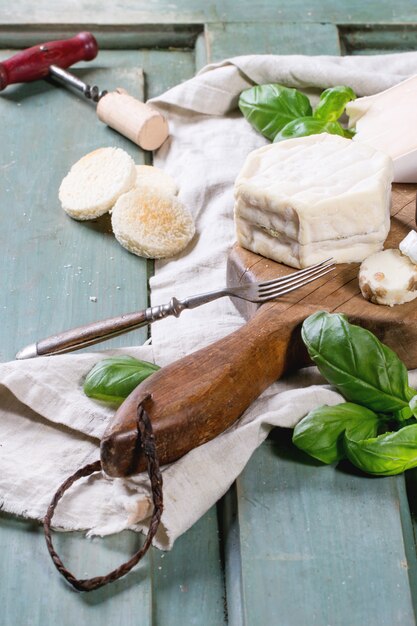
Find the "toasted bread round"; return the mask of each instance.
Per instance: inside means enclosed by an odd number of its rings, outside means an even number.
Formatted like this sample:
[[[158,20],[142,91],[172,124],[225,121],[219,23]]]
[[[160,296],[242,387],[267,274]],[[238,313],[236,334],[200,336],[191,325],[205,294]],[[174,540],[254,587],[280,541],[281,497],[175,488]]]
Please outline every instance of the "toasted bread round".
[[[136,171],[133,159],[120,148],[107,147],[98,149],[86,155],[74,164],[62,182],[59,191],[59,198],[63,208],[70,216],[78,220],[86,220],[98,217],[107,212],[114,204],[119,196],[132,188],[136,180]]]
[[[175,197],[157,193],[152,190],[135,188],[118,199],[112,211],[112,225],[115,236],[121,245],[134,254],[149,258],[162,258],[174,256],[185,248],[195,233],[195,228],[192,216],[182,203]]]
[[[140,189],[150,189],[169,195],[173,196],[178,194],[178,186],[175,180],[168,174],[156,167],[145,165],[137,165],[136,170],[137,176],[135,186]]]

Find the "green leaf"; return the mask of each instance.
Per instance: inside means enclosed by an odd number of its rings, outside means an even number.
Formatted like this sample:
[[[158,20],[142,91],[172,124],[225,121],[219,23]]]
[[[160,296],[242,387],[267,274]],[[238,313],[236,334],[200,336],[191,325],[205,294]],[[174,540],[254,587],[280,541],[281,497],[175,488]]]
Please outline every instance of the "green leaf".
[[[337,86],[324,90],[320,96],[319,102],[313,114],[314,118],[325,121],[337,121],[344,111],[346,104],[356,98],[356,94],[350,87],[344,86]]]
[[[398,474],[417,466],[417,424],[413,424],[405,427],[395,432],[385,433],[376,437],[358,441],[354,441],[345,434],[345,444],[346,454],[348,458],[355,466],[368,473],[376,475],[386,476]]]
[[[406,367],[394,352],[382,343],[369,331],[349,323],[345,316],[320,311],[305,319],[302,329],[302,337],[310,356],[324,377],[339,390],[346,399],[380,413],[390,413],[402,410],[417,392],[408,386],[408,376]]]
[[[334,406],[322,406],[312,411],[298,423],[294,430],[293,443],[302,450],[317,459],[325,463],[332,463],[345,457],[343,437],[345,432],[354,440],[371,438],[377,434],[380,421],[377,414],[364,407],[351,403],[344,403]]]
[[[345,131],[339,123],[334,121],[329,122],[327,121],[314,119],[313,117],[302,117],[290,122],[275,136],[274,143],[292,138],[324,133],[335,134],[345,137]]]
[[[303,94],[296,89],[288,88],[278,84],[267,84],[256,86],[243,91],[240,96],[238,105],[245,118],[253,125],[255,129],[272,141],[278,132],[291,121],[297,118],[312,115],[312,108],[309,99]]]
[[[352,139],[355,135],[356,134],[356,130],[352,128],[343,128],[344,133],[344,137],[348,139]]]
[[[85,394],[90,397],[107,402],[120,404],[135,388],[140,383],[156,371],[160,369],[158,366],[148,362],[138,360],[130,356],[118,356],[105,359],[99,362],[91,369],[86,378],[83,387]]]

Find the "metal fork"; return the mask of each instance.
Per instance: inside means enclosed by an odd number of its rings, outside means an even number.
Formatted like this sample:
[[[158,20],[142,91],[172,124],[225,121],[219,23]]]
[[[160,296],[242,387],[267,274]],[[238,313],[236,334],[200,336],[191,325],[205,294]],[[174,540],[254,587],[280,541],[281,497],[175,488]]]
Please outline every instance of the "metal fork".
[[[77,350],[100,342],[127,332],[171,315],[178,317],[185,309],[192,309],[225,296],[231,296],[257,303],[263,303],[277,298],[306,285],[330,272],[335,268],[332,258],[295,272],[287,276],[262,282],[232,287],[226,287],[222,289],[189,297],[183,300],[173,297],[168,304],[150,307],[144,310],[96,322],[62,332],[29,345],[19,351],[16,355],[16,359],[26,359],[41,356],[60,354]]]

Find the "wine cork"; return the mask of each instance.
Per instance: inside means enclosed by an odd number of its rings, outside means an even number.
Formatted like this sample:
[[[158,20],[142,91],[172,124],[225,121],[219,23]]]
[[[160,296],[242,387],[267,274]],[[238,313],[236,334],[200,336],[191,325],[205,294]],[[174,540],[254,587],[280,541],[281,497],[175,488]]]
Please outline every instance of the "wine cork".
[[[116,91],[108,93],[100,99],[97,105],[97,114],[99,119],[115,130],[125,136],[145,150],[155,150],[160,147],[168,136],[169,131],[167,122],[163,115],[149,105],[139,101],[131,96],[123,89],[117,87]]]

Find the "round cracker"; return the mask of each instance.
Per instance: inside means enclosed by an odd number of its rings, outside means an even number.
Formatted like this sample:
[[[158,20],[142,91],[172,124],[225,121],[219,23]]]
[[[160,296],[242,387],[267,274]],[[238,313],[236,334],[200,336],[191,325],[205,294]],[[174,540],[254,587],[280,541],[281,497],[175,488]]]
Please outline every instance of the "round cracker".
[[[109,147],[98,149],[84,156],[72,166],[69,172],[62,182],[59,191],[59,198],[63,208],[73,219],[84,220],[96,218],[109,211],[116,201],[118,197],[132,188],[136,180],[136,168],[133,160],[126,152],[119,148]]]
[[[171,257],[182,251],[187,245],[194,235],[195,231],[194,221],[190,213],[182,203],[175,197],[157,193],[152,190],[134,188],[119,198],[112,211],[112,225],[115,236],[121,245],[134,254],[149,258],[160,258]]]

